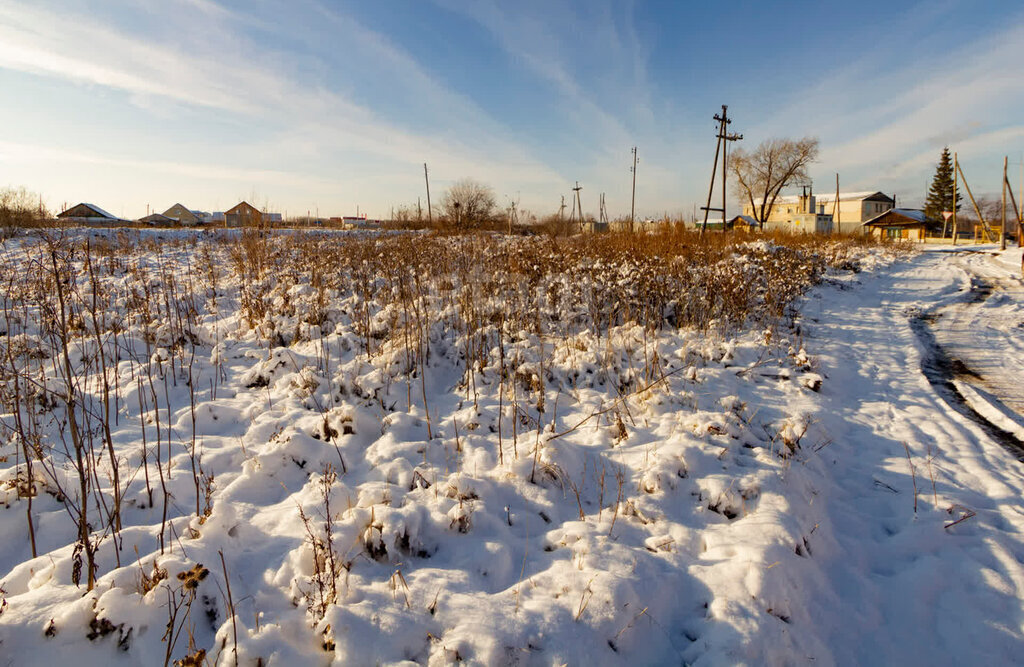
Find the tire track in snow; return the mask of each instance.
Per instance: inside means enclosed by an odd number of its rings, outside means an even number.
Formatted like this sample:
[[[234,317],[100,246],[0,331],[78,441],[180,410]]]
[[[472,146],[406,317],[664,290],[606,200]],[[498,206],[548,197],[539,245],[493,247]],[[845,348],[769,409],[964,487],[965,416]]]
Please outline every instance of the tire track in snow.
[[[978,375],[965,366],[961,360],[950,357],[938,343],[930,325],[932,317],[917,315],[910,317],[910,324],[924,350],[921,360],[921,370],[934,389],[950,407],[980,426],[988,436],[1011,452],[1020,461],[1024,462],[1024,443],[1012,433],[995,424],[973,407],[956,385],[955,380],[973,377],[980,379]]]
[[[1024,576],[1024,512],[1020,497],[1024,472],[974,419],[947,408],[945,398],[922,373],[931,347],[922,345],[912,323],[928,305],[963,301],[965,292],[957,292],[963,274],[947,260],[928,253],[865,277],[857,290],[821,293],[819,316],[806,327],[826,378],[817,415],[835,443],[820,453],[829,489],[818,501],[821,525],[815,545],[816,559],[829,584],[810,592],[805,605],[820,622],[817,628],[837,664],[1006,664],[1024,647],[1024,612],[1019,597]],[[945,527],[959,516],[955,507],[969,507],[977,513],[952,529]]]
[[[971,251],[956,254],[953,264],[970,276],[970,289],[964,299],[910,316],[911,325],[924,350],[921,366],[923,372],[938,394],[954,409],[980,426],[987,435],[1007,449],[1020,461],[1024,461],[1024,444],[1012,418],[993,419],[993,415],[1010,411],[1024,417],[1024,396],[1021,392],[1020,379],[1024,370],[1017,348],[1024,343],[1024,335],[1014,335],[1021,327],[1013,318],[1012,304],[1024,303],[1024,290],[1019,279],[1007,276],[987,262],[991,255]],[[961,392],[962,383],[983,390],[989,398],[984,400],[974,392]]]

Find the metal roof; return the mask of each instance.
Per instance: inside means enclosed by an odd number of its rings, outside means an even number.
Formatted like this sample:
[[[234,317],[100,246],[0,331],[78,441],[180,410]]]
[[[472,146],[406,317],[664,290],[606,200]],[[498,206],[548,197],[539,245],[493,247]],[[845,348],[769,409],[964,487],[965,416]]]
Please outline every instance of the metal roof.
[[[83,217],[81,216],[66,216],[67,212],[72,210],[80,206],[84,206],[97,213],[99,217],[115,220],[119,219],[98,206],[88,203],[83,202],[70,207],[65,211],[58,215],[58,217],[64,216],[65,217]]]
[[[894,201],[891,197],[880,191],[861,191],[857,192],[839,192],[839,201],[862,201],[877,196],[883,197],[888,201]],[[775,205],[784,204],[800,203],[801,195],[787,195],[779,196],[775,201]],[[814,196],[818,204],[833,202],[835,198],[835,194],[815,194]],[[755,200],[755,205],[761,205],[763,199],[759,198]]]
[[[893,221],[889,224],[900,224],[929,223],[936,222],[925,215],[923,211],[914,209],[895,208],[897,209],[891,209],[880,214],[863,223],[864,225],[881,224],[880,220],[886,216],[892,215],[896,215],[906,219],[905,221]]]

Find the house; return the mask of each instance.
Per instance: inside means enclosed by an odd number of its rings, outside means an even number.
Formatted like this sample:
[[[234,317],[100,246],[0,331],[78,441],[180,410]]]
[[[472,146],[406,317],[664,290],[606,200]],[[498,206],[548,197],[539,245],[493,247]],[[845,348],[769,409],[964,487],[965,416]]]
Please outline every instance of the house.
[[[141,218],[137,222],[145,224],[154,225],[168,226],[176,223],[176,220],[160,213],[154,213]]]
[[[760,229],[760,224],[754,217],[747,215],[738,215],[727,221],[727,226],[734,230],[755,231]]]
[[[115,223],[120,222],[120,219],[97,206],[87,203],[80,203],[58,214],[56,218],[68,221],[83,223]]]
[[[263,223],[264,217],[260,211],[246,202],[243,201],[225,212],[225,222],[228,227],[234,227],[258,225]]]
[[[817,196],[817,203],[822,206],[825,212],[832,214],[834,229],[839,233],[859,233],[863,230],[862,225],[867,221],[890,209],[895,208],[895,199],[879,191],[865,191],[857,192],[839,193],[837,207],[835,194],[824,194]]]
[[[887,210],[894,208],[895,200],[879,191],[839,192],[837,207],[835,194],[814,195],[805,191],[803,194],[777,197],[764,225],[766,229],[778,226],[770,223],[779,223],[783,226],[789,226],[794,215],[808,213],[812,211],[817,214],[828,215],[832,217],[832,231],[840,233],[858,233],[862,231],[862,225],[868,220]],[[758,199],[753,207],[748,203],[744,205],[743,215],[755,215],[755,208],[759,208],[762,200]],[[803,227],[807,227],[811,220],[801,221]]]
[[[923,211],[914,209],[890,209],[876,216],[863,224],[864,230],[876,238],[898,239],[923,242],[928,232],[933,232],[941,230],[942,223],[928,218]]]
[[[183,225],[194,225],[200,222],[199,216],[189,209],[180,203],[177,203],[162,213],[162,215],[175,221]]]

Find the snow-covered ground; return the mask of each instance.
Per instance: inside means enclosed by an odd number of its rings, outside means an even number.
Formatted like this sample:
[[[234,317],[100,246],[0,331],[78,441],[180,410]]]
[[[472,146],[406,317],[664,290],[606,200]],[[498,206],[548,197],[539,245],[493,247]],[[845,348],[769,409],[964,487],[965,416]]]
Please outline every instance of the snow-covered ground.
[[[149,359],[109,369],[119,391],[110,439],[125,470],[122,530],[99,543],[97,584],[86,592],[73,518],[74,465],[37,469],[33,513],[38,557],[31,557],[20,445],[12,436],[0,452],[0,664],[151,664],[197,656],[212,664],[447,663],[496,664],[1013,664],[1024,649],[1024,474],[1017,459],[979,421],[1011,433],[1024,422],[1012,400],[1024,339],[1018,256],[930,252],[908,255],[852,249],[786,317],[742,330],[649,329],[627,320],[596,335],[585,327],[552,335],[520,331],[479,353],[471,348],[494,337],[455,329],[424,339],[432,350],[418,366],[416,343],[391,348],[371,336],[375,326],[408,336],[420,316],[386,308],[361,330],[359,290],[324,304],[332,331],[283,314],[316,304],[315,289],[301,282],[276,296],[266,320],[245,322],[246,289],[214,275],[198,309],[192,358],[137,336],[127,320],[121,345]],[[144,253],[153,281],[166,266],[202,265],[200,248]],[[964,388],[951,392],[926,374],[938,348],[970,369],[949,379]],[[769,245],[731,260],[751,271],[774,258]],[[449,319],[470,306],[454,297],[435,301]],[[971,293],[972,279],[995,285],[983,301]],[[563,300],[590,278],[576,273],[564,285]],[[100,446],[95,485],[110,486]],[[59,376],[58,363],[42,362],[46,375]],[[110,493],[93,501],[96,518]],[[481,354],[471,372],[461,360]],[[142,274],[125,268],[125,285]]]
[[[1024,413],[1024,393],[1021,389],[1024,377],[1024,338],[1021,334],[1021,323],[1024,319],[1024,280],[1020,270],[1021,251],[1017,248],[1000,253],[994,245],[954,253],[949,259],[949,264],[958,269],[965,282],[964,299],[935,308],[932,326],[937,342],[951,358],[959,360],[958,375],[984,392],[989,392],[1001,403],[1019,415]],[[983,392],[975,401],[982,400]]]
[[[813,412],[833,443],[819,453],[821,478],[814,480],[819,541],[813,557],[826,584],[803,596],[815,633],[829,649],[828,659],[845,664],[1012,664],[1019,661],[1024,642],[1024,472],[1014,453],[993,440],[976,422],[950,406],[948,394],[938,393],[922,372],[922,362],[931,352],[916,334],[913,321],[923,313],[947,312],[970,299],[971,276],[989,276],[1019,288],[1019,250],[1009,263],[990,256],[925,252],[868,277],[863,274],[856,288],[845,291],[816,290],[804,309],[808,349],[814,352],[826,381]],[[982,306],[988,316],[976,319],[977,344],[971,354],[1003,355],[1010,364],[1020,364],[1020,346],[1024,338],[1024,309],[1019,298],[998,293]],[[939,317],[937,340],[948,342]]]

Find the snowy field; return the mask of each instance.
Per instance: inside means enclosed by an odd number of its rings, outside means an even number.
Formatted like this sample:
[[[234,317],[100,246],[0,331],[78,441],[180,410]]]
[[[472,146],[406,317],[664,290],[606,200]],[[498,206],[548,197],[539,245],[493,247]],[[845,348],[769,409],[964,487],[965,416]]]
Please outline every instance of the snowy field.
[[[927,253],[814,239],[698,242],[694,235],[566,240],[409,235],[171,236],[76,233],[59,239],[20,238],[4,242],[0,330],[0,665],[304,664],[1015,664],[1024,652],[1024,518],[1020,379],[1024,366],[1024,313],[1019,250],[929,248]]]

